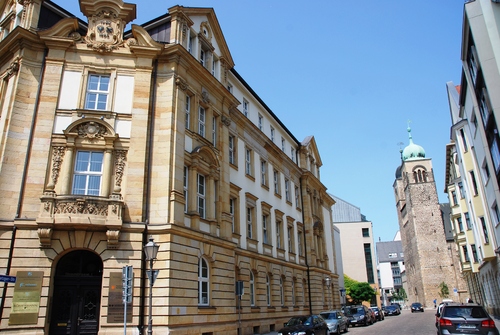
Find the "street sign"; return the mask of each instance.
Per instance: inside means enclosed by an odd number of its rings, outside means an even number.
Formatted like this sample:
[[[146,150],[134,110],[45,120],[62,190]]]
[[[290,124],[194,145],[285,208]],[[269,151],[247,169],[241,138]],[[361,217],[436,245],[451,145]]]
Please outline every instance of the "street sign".
[[[0,276],[0,282],[13,283],[17,282],[16,281],[16,277],[15,276],[1,275]]]

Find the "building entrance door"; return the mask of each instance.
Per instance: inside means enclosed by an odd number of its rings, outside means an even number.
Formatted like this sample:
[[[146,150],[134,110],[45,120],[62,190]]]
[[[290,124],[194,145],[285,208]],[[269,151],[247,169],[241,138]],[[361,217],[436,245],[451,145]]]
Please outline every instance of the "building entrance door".
[[[50,335],[97,335],[99,326],[99,317],[103,266],[101,258],[97,255],[89,251],[81,250],[77,250],[65,255],[58,263],[56,270],[53,299],[52,300],[52,314],[50,328]]]

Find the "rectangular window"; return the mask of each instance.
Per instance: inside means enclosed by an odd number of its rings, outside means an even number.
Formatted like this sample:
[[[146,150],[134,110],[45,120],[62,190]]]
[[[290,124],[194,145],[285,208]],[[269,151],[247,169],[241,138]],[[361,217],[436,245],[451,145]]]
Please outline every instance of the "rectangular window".
[[[277,244],[277,248],[280,249],[282,248],[282,222],[280,221],[276,221],[276,232]]]
[[[246,212],[247,230],[247,237],[251,239],[252,237],[253,239],[253,212],[252,214],[253,208],[249,207],[246,208],[247,214]]]
[[[200,106],[199,108],[198,121],[198,134],[200,134],[203,138],[205,135],[205,118],[206,112],[204,108]]]
[[[206,58],[206,53],[203,49],[201,50],[200,51],[200,63],[204,66],[205,66]]]
[[[294,163],[295,161],[295,149],[293,148],[291,148],[291,154],[290,152],[291,156],[291,159]]]
[[[478,195],[478,188],[476,179],[474,171],[470,171],[469,173],[470,175],[472,186],[473,191],[473,195]]]
[[[190,96],[186,96],[185,109],[185,127],[186,129],[190,129],[190,109],[191,101]]]
[[[452,199],[453,201],[452,206],[454,206],[458,205],[457,195],[455,190],[454,190],[450,193],[452,193]]]
[[[271,137],[271,141],[274,142],[275,132],[275,130],[271,125],[270,129]]]
[[[482,169],[483,173],[483,177],[485,184],[487,183],[490,178],[490,173],[486,160],[483,163]]]
[[[249,111],[249,102],[244,99],[243,100],[243,114],[247,117],[248,117]]]
[[[483,233],[483,237],[484,237],[485,244],[489,244],[489,236],[487,228],[485,219],[484,217],[480,217],[481,225]]]
[[[230,135],[229,138],[229,163],[234,165],[235,163],[235,137]]]
[[[472,226],[469,214],[468,212],[465,212],[464,215],[466,223],[466,226],[468,230],[472,229]]]
[[[184,212],[187,213],[188,209],[188,167],[184,165],[183,187],[184,201],[185,201],[184,208]]]
[[[287,230],[288,246],[288,250],[291,254],[292,253],[294,252],[293,237],[293,226],[288,226]]]
[[[367,275],[368,283],[373,284],[374,282],[374,270],[373,266],[372,257],[371,244],[365,242],[364,247],[365,259]]]
[[[279,172],[276,170],[274,170],[273,173],[274,192],[276,194],[280,194],[279,176]]]
[[[464,231],[463,226],[462,219],[463,218],[459,217],[457,219],[458,229],[459,227],[459,232],[463,232]]]
[[[466,245],[463,245],[462,248],[464,260],[466,262],[470,262],[470,260],[467,247]]]
[[[463,199],[465,196],[465,192],[464,187],[462,182],[458,182],[459,191],[461,199]]]
[[[290,185],[290,181],[287,179],[285,179],[285,198],[287,202],[291,202]]]
[[[104,154],[103,152],[85,151],[78,151],[77,153],[74,172],[72,194],[79,194],[84,195],[99,196],[103,171],[103,160]]]
[[[268,180],[267,169],[267,162],[263,160],[261,160],[261,183],[263,186],[267,186],[268,183],[267,178]]]
[[[250,149],[246,148],[245,153],[245,172],[247,175],[252,176],[252,152]]]
[[[285,140],[282,136],[281,138],[281,148],[284,153],[285,150]]]
[[[213,117],[212,118],[212,142],[213,146],[216,146],[217,142],[216,144],[217,131],[216,133],[217,125],[217,121],[215,116]]]
[[[491,144],[490,151],[490,152],[495,169],[495,172],[498,172],[500,169],[500,153],[499,149],[498,140],[495,138]]]
[[[197,192],[198,212],[201,218],[205,220],[206,213],[206,209],[205,190],[206,186],[205,185],[205,176],[198,173],[197,177],[198,179],[197,184]]]
[[[267,215],[263,215],[262,217],[262,221],[263,237],[263,243],[267,244],[269,243],[268,238],[268,217]]]
[[[487,126],[492,109],[490,108],[490,104],[488,94],[488,93],[485,87],[481,91],[479,99],[479,107],[481,116],[482,118],[484,128],[485,127]]]
[[[300,206],[299,189],[296,185],[295,190],[295,205],[298,209]]]
[[[298,252],[299,256],[302,256],[303,254],[302,237],[302,232],[300,231],[299,230],[297,236],[298,248]]]
[[[107,104],[109,92],[110,76],[108,75],[94,75],[89,75],[87,86],[86,98],[85,103],[85,109],[100,110],[107,110]]]
[[[463,151],[466,152],[468,151],[467,141],[466,140],[465,133],[463,128],[462,128],[459,130],[461,139],[462,139]]]
[[[473,259],[474,262],[477,263],[479,261],[476,246],[475,244],[471,244],[471,248]]]
[[[495,226],[499,221],[500,223],[500,212],[497,204],[495,203],[492,208],[495,216],[496,221]]]
[[[476,82],[478,70],[478,60],[476,50],[474,44],[469,47],[467,58],[467,64],[469,69],[469,73],[471,77],[473,84],[476,85]]]
[[[258,126],[261,131],[263,130],[263,117],[260,113],[258,116]]]
[[[232,233],[235,233],[235,200],[234,198],[230,198],[229,201],[229,210],[231,217]]]
[[[367,228],[362,228],[362,236],[365,237],[370,237],[369,233],[369,229]]]

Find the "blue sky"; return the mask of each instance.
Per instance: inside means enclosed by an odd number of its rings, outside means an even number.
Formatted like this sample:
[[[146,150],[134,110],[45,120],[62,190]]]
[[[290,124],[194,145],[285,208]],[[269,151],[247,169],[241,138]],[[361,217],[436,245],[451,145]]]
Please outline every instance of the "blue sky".
[[[236,65],[236,70],[299,140],[314,134],[322,158],[321,179],[331,193],[360,208],[362,213],[373,223],[375,241],[391,241],[398,230],[397,216],[393,188],[395,170],[400,164],[400,150],[408,144],[407,123],[411,119],[413,141],[425,149],[427,157],[432,158],[438,194],[441,202],[448,202],[444,189],[445,161],[445,146],[449,141],[451,124],[445,82],[460,83],[461,69],[460,54],[464,0],[423,0],[419,1],[379,0],[342,1],[338,0],[283,1],[273,0],[188,0],[175,2],[160,0],[128,1],[137,5],[137,19],[132,23],[141,24],[167,12],[168,8],[177,4],[188,7],[213,7]],[[57,4],[80,17],[78,0],[55,0]]]

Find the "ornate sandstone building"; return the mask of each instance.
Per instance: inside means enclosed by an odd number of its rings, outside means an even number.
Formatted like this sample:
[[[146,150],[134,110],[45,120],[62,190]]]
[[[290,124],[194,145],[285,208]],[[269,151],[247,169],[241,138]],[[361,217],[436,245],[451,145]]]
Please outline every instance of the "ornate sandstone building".
[[[402,162],[396,171],[396,179],[393,186],[395,191],[396,205],[403,249],[408,292],[407,293],[409,303],[420,301],[424,306],[434,307],[434,299],[440,301],[440,284],[444,282],[450,291],[450,297],[453,298],[453,291],[466,292],[465,283],[460,273],[459,260],[453,238],[447,239],[445,233],[446,227],[449,223],[449,215],[444,205],[439,204],[431,158],[426,158],[424,149],[413,142],[410,128],[408,128],[409,138],[409,144],[402,152]]]
[[[125,266],[133,266],[132,294],[126,310],[126,325],[136,334],[145,334],[150,307],[156,334],[254,334],[275,330],[293,314],[317,313],[329,306],[340,306],[330,207],[335,203],[320,180],[321,159],[313,136],[299,142],[235,70],[233,60],[213,9],[175,6],[158,18],[125,31],[127,24],[136,18],[136,5],[117,0],[79,0],[80,8],[88,22],[81,21],[50,1],[35,0],[1,1],[0,14],[0,270],[17,281],[3,284],[0,308],[0,332],[10,334],[123,334],[125,307],[122,302],[122,271]],[[160,271],[150,292],[143,248],[151,236],[160,248],[153,268]],[[243,282],[244,292],[241,303],[235,293],[235,283]],[[152,292],[152,305],[146,298]]]

